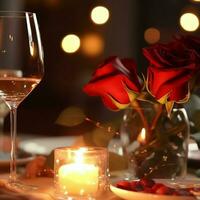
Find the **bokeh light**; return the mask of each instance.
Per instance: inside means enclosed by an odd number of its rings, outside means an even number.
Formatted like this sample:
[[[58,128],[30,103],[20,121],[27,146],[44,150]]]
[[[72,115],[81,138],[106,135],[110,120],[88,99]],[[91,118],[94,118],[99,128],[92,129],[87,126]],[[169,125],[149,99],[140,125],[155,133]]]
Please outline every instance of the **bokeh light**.
[[[186,31],[193,32],[191,31],[196,31],[198,29],[199,25],[199,20],[197,16],[193,13],[184,13],[180,18],[180,24],[182,28]]]
[[[83,53],[89,56],[96,56],[102,53],[104,48],[104,42],[101,36],[98,35],[93,33],[91,33],[86,35],[85,35],[82,40],[82,49]]]
[[[109,17],[109,11],[106,7],[100,6],[96,6],[98,7],[93,8],[91,12],[91,17],[92,21],[96,24],[104,24],[108,21]]]
[[[80,40],[78,36],[73,34],[68,34],[70,35],[67,35],[62,39],[61,46],[64,52],[65,51],[67,53],[73,53],[77,51],[79,49],[80,45]]]
[[[160,39],[160,32],[157,28],[151,27],[147,29],[146,29],[144,33],[144,38],[147,43],[152,44],[153,44],[159,41]]]

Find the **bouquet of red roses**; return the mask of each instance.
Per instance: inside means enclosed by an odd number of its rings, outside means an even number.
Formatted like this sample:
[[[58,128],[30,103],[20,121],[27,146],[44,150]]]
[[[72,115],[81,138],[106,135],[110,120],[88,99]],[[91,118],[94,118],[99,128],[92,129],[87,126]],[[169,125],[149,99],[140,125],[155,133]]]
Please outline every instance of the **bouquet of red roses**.
[[[192,36],[178,36],[180,37],[175,37],[173,41],[167,44],[161,44],[159,43],[143,49],[143,54],[149,62],[149,66],[147,68],[147,74],[143,76],[143,80],[138,76],[135,61],[132,59],[121,59],[117,57],[110,57],[102,64],[95,71],[90,82],[84,86],[83,90],[90,96],[100,96],[106,107],[113,110],[117,110],[125,108],[138,99],[142,99],[144,95],[143,92],[146,91],[156,99],[159,103],[165,104],[169,113],[175,103],[184,103],[188,101],[191,93],[200,83],[200,38]]]
[[[139,177],[147,176],[151,177],[163,178],[163,174],[167,177],[172,177],[177,175],[181,175],[185,173],[185,167],[182,171],[181,167],[186,166],[187,154],[187,144],[185,141],[188,137],[188,133],[187,124],[184,124],[183,116],[176,108],[176,115],[171,115],[173,109],[188,101],[191,95],[200,85],[200,38],[188,35],[186,36],[176,36],[170,43],[164,44],[159,43],[143,49],[143,55],[149,62],[146,70],[146,74],[139,75],[137,71],[135,60],[126,58],[122,59],[115,56],[109,58],[96,69],[89,83],[84,86],[83,90],[90,96],[100,96],[105,106],[110,109],[115,111],[130,107],[138,111],[140,117],[134,119],[134,125],[129,130],[133,148],[135,140],[141,141],[142,125],[146,132],[145,140],[139,146],[135,147],[134,152],[131,158],[137,175]],[[145,102],[151,102],[151,106],[156,114],[145,112],[141,107],[145,105]],[[162,116],[163,110],[166,112],[166,116]],[[142,124],[140,126],[139,118]]]

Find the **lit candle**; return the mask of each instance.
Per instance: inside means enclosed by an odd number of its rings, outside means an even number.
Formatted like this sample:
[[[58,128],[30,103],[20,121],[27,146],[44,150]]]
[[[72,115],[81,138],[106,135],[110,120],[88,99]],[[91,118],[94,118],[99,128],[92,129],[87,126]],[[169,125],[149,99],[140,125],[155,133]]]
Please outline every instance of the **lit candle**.
[[[77,163],[71,163],[73,164],[68,164],[61,166],[58,172],[58,181],[61,188],[72,195],[82,195],[93,194],[97,191],[98,187],[98,168],[95,166],[91,164]]]
[[[98,186],[99,168],[93,164],[85,163],[84,162],[84,152],[88,149],[82,148],[76,152],[75,161],[74,163],[66,164],[61,166],[58,171],[58,179],[59,187],[68,194],[76,196],[77,195],[82,195],[93,194],[97,192],[98,188]]]
[[[137,140],[140,144],[144,145],[146,142],[146,133],[145,128],[142,128],[141,132],[140,133],[137,138]]]

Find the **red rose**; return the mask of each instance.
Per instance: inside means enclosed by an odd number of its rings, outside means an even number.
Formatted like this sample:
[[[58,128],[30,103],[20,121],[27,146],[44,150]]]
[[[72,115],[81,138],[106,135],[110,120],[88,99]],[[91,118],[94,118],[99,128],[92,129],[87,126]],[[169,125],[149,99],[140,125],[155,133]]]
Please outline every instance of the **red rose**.
[[[200,37],[189,35],[185,35],[187,36],[180,35],[182,36],[178,36],[175,38],[177,42],[179,42],[183,44],[183,46],[184,44],[186,48],[193,50],[195,50],[199,57],[200,57]]]
[[[140,94],[141,86],[137,74],[136,69],[136,65],[134,61],[130,59],[120,59],[117,57],[111,57],[104,62],[100,67],[96,69],[90,82],[84,86],[83,90],[90,96],[100,96],[105,106],[113,110],[116,110],[124,108],[128,106],[132,100],[136,98],[137,94]]]
[[[195,51],[186,48],[183,44],[179,42],[173,42],[165,45],[163,44],[158,44],[148,48],[144,48],[143,51],[144,56],[149,60],[150,64],[147,70],[147,85],[148,89],[153,96],[161,103],[174,102],[181,103],[186,101],[189,97],[190,91],[189,93],[190,82],[192,79],[198,68],[198,57]]]
[[[198,63],[200,63],[200,37],[189,35],[185,35],[187,36],[181,36],[174,38],[179,42],[181,42],[184,46],[185,44],[185,47],[189,49],[194,50],[199,58]],[[200,85],[200,66],[199,64],[199,68],[195,76],[196,76],[195,79],[196,79],[194,83],[195,85],[192,87],[199,87]]]

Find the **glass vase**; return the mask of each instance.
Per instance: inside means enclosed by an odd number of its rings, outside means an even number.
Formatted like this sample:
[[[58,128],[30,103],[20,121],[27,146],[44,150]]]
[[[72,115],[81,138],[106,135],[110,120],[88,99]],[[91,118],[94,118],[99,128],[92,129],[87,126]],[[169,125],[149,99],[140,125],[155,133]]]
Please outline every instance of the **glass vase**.
[[[166,110],[165,106],[160,104],[146,101],[137,103],[137,106],[129,107],[125,112],[123,118],[123,122],[121,126],[121,141],[126,150],[128,156],[129,173],[132,178],[165,178],[174,179],[178,177],[182,178],[186,175],[187,171],[188,140],[189,136],[189,124],[186,111],[183,107],[175,105],[170,114]]]

